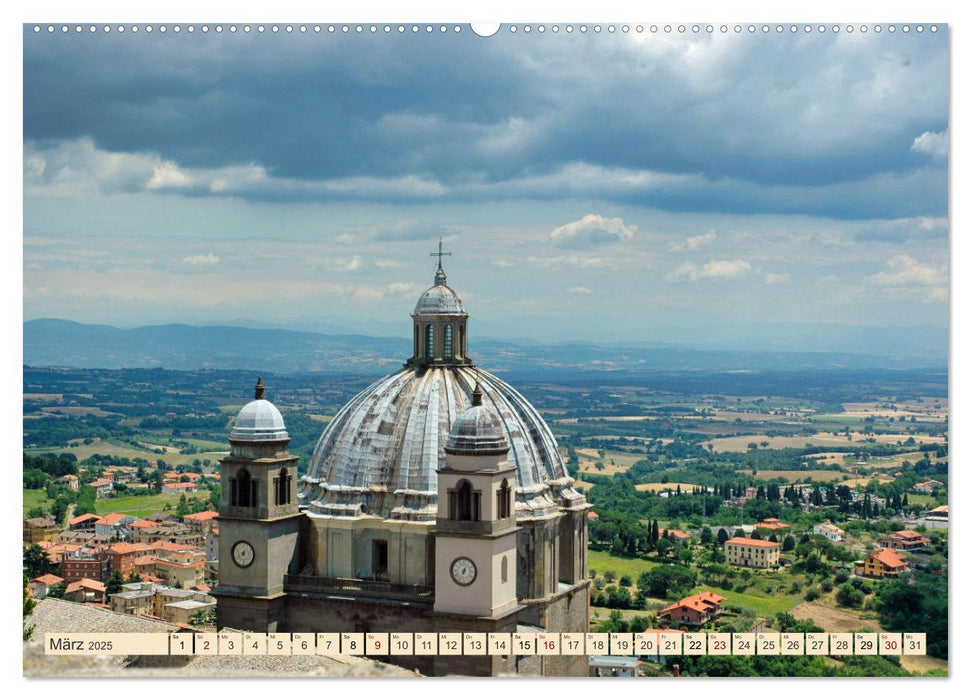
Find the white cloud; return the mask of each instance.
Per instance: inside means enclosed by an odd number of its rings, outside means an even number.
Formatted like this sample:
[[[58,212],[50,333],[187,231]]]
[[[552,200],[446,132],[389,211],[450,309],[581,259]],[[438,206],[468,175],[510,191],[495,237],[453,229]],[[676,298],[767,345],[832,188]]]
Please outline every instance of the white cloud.
[[[378,258],[373,261],[376,268],[383,269],[398,269],[404,266],[404,263],[397,260],[382,258]]]
[[[212,266],[218,264],[221,259],[211,251],[206,254],[199,254],[185,257],[182,263],[195,267]]]
[[[750,270],[751,266],[747,261],[737,259],[733,260],[716,260],[700,265],[693,263],[685,263],[666,275],[664,279],[672,282],[689,281],[693,282],[705,279],[728,279],[736,277]]]
[[[496,267],[503,268],[510,268],[514,266],[514,263],[511,261],[502,259],[491,260],[491,264]]]
[[[568,291],[573,294],[583,294],[588,295],[593,293],[593,291],[590,287],[578,286],[576,287],[571,287]]]
[[[687,251],[694,251],[708,246],[713,242],[716,237],[715,231],[711,230],[706,233],[688,237],[684,241],[678,242],[673,242],[669,244],[669,249],[676,252]]]
[[[765,277],[766,284],[772,285],[784,283],[788,281],[789,275],[785,273],[778,274],[774,273],[768,273]]]
[[[910,150],[913,151],[926,154],[936,159],[943,159],[947,157],[948,145],[948,132],[931,132],[925,131],[914,139]]]
[[[28,144],[24,154],[24,183],[27,190],[46,190],[57,194],[76,195],[98,191],[104,193],[149,191],[154,192],[178,192],[197,195],[238,196],[277,198],[397,198],[431,199],[447,193],[447,188],[437,180],[415,175],[404,175],[388,178],[361,176],[320,180],[302,180],[272,176],[264,165],[253,163],[232,165],[215,168],[185,168],[152,152],[113,152],[99,149],[90,138],[83,137],[72,141],[62,141],[43,150]]]
[[[626,225],[621,218],[606,218],[600,215],[588,214],[579,220],[556,228],[549,235],[549,239],[554,245],[573,248],[588,247],[619,242],[633,238],[638,227]]]
[[[348,233],[344,233],[339,235],[335,238],[335,242],[342,245],[349,245],[355,242],[355,235]]]
[[[323,264],[331,270],[342,272],[352,272],[361,268],[361,261],[360,257],[355,255],[350,257],[335,257],[324,260]]]
[[[932,287],[942,285],[946,285],[948,276],[946,266],[937,267],[929,264],[922,264],[911,256],[902,254],[890,258],[887,262],[888,270],[872,275],[866,278],[867,283],[874,286],[889,287],[923,286]]]

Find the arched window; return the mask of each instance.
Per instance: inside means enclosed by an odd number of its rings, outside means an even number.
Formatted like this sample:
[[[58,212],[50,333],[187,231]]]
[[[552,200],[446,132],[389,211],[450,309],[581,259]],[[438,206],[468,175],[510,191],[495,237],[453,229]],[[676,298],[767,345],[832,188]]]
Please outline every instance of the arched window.
[[[508,558],[504,555],[501,560],[501,582],[505,584],[508,580]]]
[[[467,350],[465,340],[465,328],[464,324],[459,326],[459,353],[461,357],[467,357]]]
[[[416,323],[414,331],[414,346],[413,355],[417,358],[419,354],[419,348],[420,328]]]
[[[255,483],[246,469],[241,469],[237,474],[235,482],[236,487],[233,493],[234,501],[233,505],[244,507],[251,507],[256,504],[253,492],[253,487]]]
[[[454,355],[453,352],[453,333],[452,324],[447,324],[444,329],[444,359],[452,359]]]
[[[457,493],[457,520],[469,521],[472,520],[472,490],[471,485],[468,481],[464,480],[458,484]]]
[[[280,470],[278,477],[274,478],[274,505],[285,505],[290,503],[290,496],[291,480],[287,469],[285,467]]]
[[[435,339],[434,326],[431,324],[427,324],[425,330],[425,359],[432,359],[434,356],[434,345]]]
[[[511,490],[507,479],[503,479],[501,486],[496,492],[497,502],[497,519],[504,519],[510,517],[512,510],[511,505]]]

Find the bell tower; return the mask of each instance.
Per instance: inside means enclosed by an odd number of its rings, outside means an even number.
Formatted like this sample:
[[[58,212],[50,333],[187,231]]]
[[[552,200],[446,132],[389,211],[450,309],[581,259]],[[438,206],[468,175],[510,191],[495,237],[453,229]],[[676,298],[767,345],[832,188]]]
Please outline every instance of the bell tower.
[[[290,440],[280,411],[264,397],[265,389],[261,377],[255,388],[255,400],[245,405],[237,417],[230,435],[231,454],[220,461],[221,499],[219,513],[219,584],[214,594],[217,598],[217,626],[264,632],[282,631],[285,615],[284,576],[298,571],[300,517],[296,489],[298,457],[290,454],[288,447]]]
[[[509,449],[498,415],[483,405],[483,395],[478,383],[473,392],[471,408],[460,414],[453,424],[445,447],[446,465],[438,470],[438,510],[435,540],[435,612],[440,613],[456,613],[487,618],[499,618],[519,609],[516,591],[516,557],[517,531],[514,496],[516,485],[515,466],[506,460]]]

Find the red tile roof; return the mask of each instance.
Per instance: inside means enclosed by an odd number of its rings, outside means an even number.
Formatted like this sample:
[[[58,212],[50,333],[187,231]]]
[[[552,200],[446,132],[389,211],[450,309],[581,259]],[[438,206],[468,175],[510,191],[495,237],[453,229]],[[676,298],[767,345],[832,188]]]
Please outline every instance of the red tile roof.
[[[668,536],[673,537],[679,539],[690,539],[690,534],[683,531],[678,530],[674,529],[668,529],[666,532]]]
[[[129,518],[133,517],[124,513],[119,513],[113,512],[103,515],[100,520],[96,522],[96,525],[113,525],[118,523],[125,518]]]
[[[726,544],[734,544],[743,546],[767,548],[773,548],[782,547],[779,543],[763,540],[759,540],[741,537],[734,537],[726,541]]]
[[[101,582],[85,578],[83,578],[68,585],[65,591],[68,594],[75,592],[83,588],[103,593],[105,592],[105,585]]]
[[[706,613],[719,605],[726,598],[710,592],[705,592],[684,598],[674,604],[668,606],[661,611],[661,614],[683,607],[687,607],[701,613]]]
[[[871,556],[881,562],[885,566],[892,568],[906,567],[906,563],[897,553],[890,549],[884,549],[880,551],[872,553]]]
[[[51,586],[64,581],[64,579],[58,576],[48,573],[30,580],[32,584],[35,582],[45,584],[43,585]]]
[[[78,524],[87,520],[99,520],[101,516],[91,513],[88,513],[75,517],[69,520],[69,525],[73,525]]]
[[[218,517],[219,513],[216,511],[205,511],[203,512],[186,515],[184,519],[202,522],[200,521],[208,521]]]

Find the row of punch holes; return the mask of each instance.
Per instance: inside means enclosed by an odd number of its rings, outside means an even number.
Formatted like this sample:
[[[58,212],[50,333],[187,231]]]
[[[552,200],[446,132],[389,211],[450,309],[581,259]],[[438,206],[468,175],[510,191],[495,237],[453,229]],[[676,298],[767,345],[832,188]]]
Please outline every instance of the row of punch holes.
[[[392,33],[431,34],[461,33],[464,29],[459,25],[376,25],[372,24],[310,25],[212,25],[136,25],[52,25],[33,25],[33,33],[105,33],[172,32],[177,34],[184,31],[190,34],[198,32],[204,34],[229,32],[287,34],[297,33],[362,34]],[[583,25],[520,25],[512,24],[504,28],[510,33],[568,33],[617,33],[680,33],[735,34],[825,33],[882,32],[923,33],[925,29],[935,34],[938,30],[937,25],[892,25],[830,25],[767,25],[696,25]],[[480,36],[487,35],[473,27],[472,31]]]

